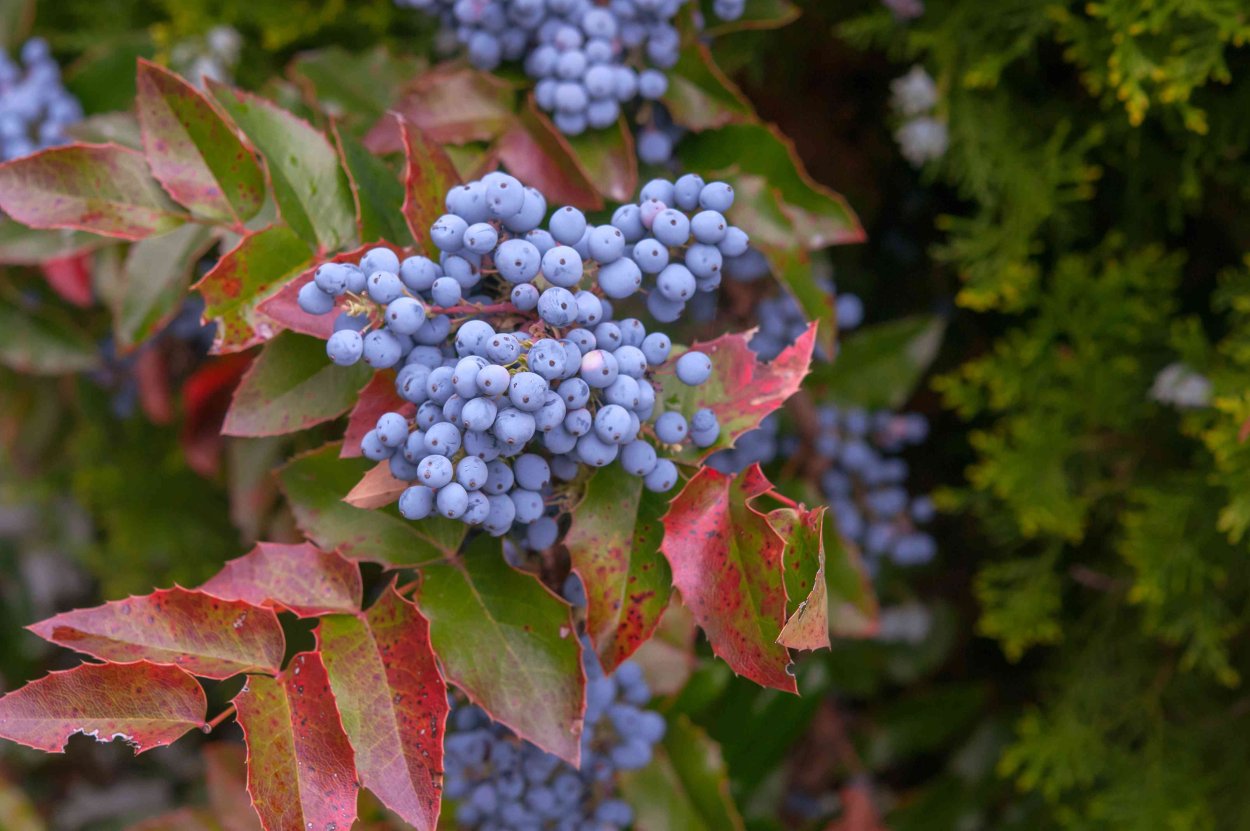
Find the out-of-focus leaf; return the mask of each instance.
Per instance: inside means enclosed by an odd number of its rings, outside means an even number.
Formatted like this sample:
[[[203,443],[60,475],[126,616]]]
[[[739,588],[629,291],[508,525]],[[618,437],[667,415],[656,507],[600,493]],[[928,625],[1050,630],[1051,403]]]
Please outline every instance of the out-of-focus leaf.
[[[824,543],[826,594],[829,607],[829,623],[832,636],[844,638],[861,638],[873,635],[878,631],[879,612],[878,601],[869,576],[858,550],[840,536],[833,521],[826,517],[822,534]]]
[[[493,75],[453,64],[443,64],[417,76],[401,97],[390,109],[418,127],[438,144],[462,144],[475,141],[492,141],[502,134],[513,121],[516,93],[508,83]],[[365,146],[377,153],[402,152],[404,143],[396,120],[388,114],[376,124],[365,139]]]
[[[188,223],[167,233],[141,240],[130,247],[121,276],[120,292],[114,298],[114,334],[120,346],[124,348],[140,343],[161,330],[178,312],[191,282],[195,265],[213,244],[213,233],[208,227],[195,223]]]
[[[638,168],[637,155],[633,135],[626,119],[622,116],[614,127],[603,130],[588,131],[579,136],[566,137],[581,168],[602,195],[612,201],[626,203],[634,201],[638,188]]]
[[[88,252],[98,248],[116,243],[109,238],[83,232],[63,230],[49,230],[29,228],[17,222],[0,222],[0,265],[36,265],[43,261]]]
[[[393,55],[382,45],[366,51],[356,52],[333,46],[297,55],[288,70],[292,79],[303,88],[306,98],[314,109],[356,126],[371,124],[383,115],[397,98],[404,83],[418,75],[423,62],[413,57]]]
[[[173,228],[185,221],[152,177],[141,153],[115,145],[68,145],[42,151],[0,165],[0,209],[15,220],[33,228],[78,230],[135,241]]]
[[[587,630],[605,671],[610,673],[652,635],[668,603],[671,590],[671,572],[659,549],[664,529],[660,521],[666,502],[664,496],[643,490],[641,478],[625,475],[618,469],[600,469],[589,479],[584,497],[572,513],[572,525],[565,539],[574,571],[581,577],[587,595]]]
[[[539,111],[531,97],[526,103],[498,142],[497,148],[500,159],[512,174],[528,185],[541,191],[552,206],[570,205],[588,210],[596,210],[603,207],[603,200],[594,183],[579,163],[568,141],[545,115]]]
[[[100,358],[97,346],[88,333],[79,328],[76,322],[61,310],[44,303],[34,308],[29,308],[0,293],[0,363],[21,372],[52,375],[72,373],[90,369],[98,365]]]
[[[220,823],[222,831],[262,831],[259,819],[251,804],[247,789],[246,775],[247,771],[246,748],[241,744],[222,742],[213,742],[202,749],[205,768],[205,783],[210,809],[216,821]]]
[[[4,777],[0,775],[0,826],[8,831],[45,831],[46,826],[29,798],[18,786]]]
[[[35,0],[0,0],[0,47],[12,51],[16,50],[29,35],[35,14]]]
[[[86,308],[93,304],[94,296],[89,255],[77,254],[66,257],[53,259],[43,262],[40,267],[47,282],[60,298],[80,308]]]
[[[116,144],[142,152],[143,146],[141,130],[136,116],[129,112],[108,112],[88,116],[81,121],[66,127],[66,134],[76,141],[92,144]]]
[[[917,316],[866,326],[841,340],[836,360],[832,364],[823,365],[814,373],[815,379],[827,392],[832,399],[844,405],[876,409],[898,409],[912,396],[918,383],[933,361],[941,345],[945,329],[945,319],[935,316]]]
[[[372,371],[362,363],[345,368],[328,361],[323,341],[287,332],[268,343],[244,376],[235,393],[222,430],[225,435],[255,437],[293,433],[338,417],[351,407],[359,390]]]
[[[416,603],[430,623],[431,640],[448,679],[497,720],[523,738],[577,766],[580,758],[579,734],[584,708],[584,677],[581,667],[581,649],[570,615],[570,608],[532,576],[513,569],[504,559],[500,540],[482,534],[454,561],[425,567]]]
[[[90,608],[67,611],[27,627],[30,631],[53,643],[111,662],[143,661],[176,666],[200,676],[221,679],[245,672],[277,672],[286,648],[282,630],[274,612],[244,602],[223,600],[205,593],[175,587]]]
[[[304,618],[334,613],[353,613],[361,608],[362,586],[359,568],[335,552],[323,552],[309,543],[291,544],[260,542],[248,554],[226,563],[218,574],[199,587],[199,591],[227,600],[239,600],[258,606],[284,608]]]
[[[654,695],[662,697],[679,694],[692,675],[696,665],[695,644],[697,636],[697,628],[692,616],[678,598],[671,599],[652,637],[640,646],[632,657],[633,661],[641,666],[649,687]]]
[[[207,704],[202,687],[191,675],[179,668],[142,662],[126,664],[83,664],[69,670],[51,673],[0,698],[0,737],[50,753],[62,752],[71,736],[81,733],[106,743],[121,738],[138,753],[172,743],[188,731],[203,726]]]
[[[709,24],[705,32],[706,37],[712,39],[735,32],[781,28],[797,20],[801,14],[800,9],[788,0],[747,0],[743,14],[734,21],[720,21],[712,12],[712,3],[704,3],[704,18]]]
[[[218,822],[210,810],[203,808],[180,808],[142,821],[126,827],[126,831],[231,831]]]
[[[663,100],[676,123],[695,131],[712,129],[736,122],[755,119],[753,108],[739,89],[717,66],[706,43],[699,40],[689,40],[681,50],[677,65],[670,71],[668,88]]]

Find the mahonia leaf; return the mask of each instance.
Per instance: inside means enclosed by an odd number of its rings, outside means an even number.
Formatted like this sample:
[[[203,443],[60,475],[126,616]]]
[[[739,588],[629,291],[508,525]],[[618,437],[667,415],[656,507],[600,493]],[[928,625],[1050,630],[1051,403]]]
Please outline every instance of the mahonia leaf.
[[[762,363],[749,346],[753,332],[724,335],[706,343],[696,342],[690,349],[704,352],[712,361],[712,373],[705,383],[694,387],[683,384],[676,376],[674,369],[677,358],[687,350],[675,345],[670,360],[656,372],[660,387],[658,399],[664,410],[676,409],[689,418],[699,408],[709,408],[718,416],[720,435],[716,443],[706,449],[686,446],[668,456],[681,463],[696,464],[718,450],[730,447],[740,435],[759,426],[765,417],[777,409],[798,390],[810,367],[817,328],[813,323],[795,342],[784,350],[772,362]]]
[[[456,560],[423,568],[421,586],[416,603],[430,624],[431,640],[447,678],[494,718],[527,740],[577,766],[580,759],[580,735],[584,710],[585,679],[581,663],[581,646],[574,629],[569,607],[531,575],[520,572],[505,563],[500,540],[481,534]]]
[[[363,785],[371,790],[386,806],[420,831],[432,831],[437,825],[441,797],[442,745],[448,706],[447,689],[439,671],[430,641],[429,625],[414,606],[397,593],[392,584],[366,613],[355,615],[332,615],[324,618],[317,631],[318,644],[345,729],[355,753],[357,771]]]
[[[583,499],[572,512],[572,524],[565,540],[574,570],[584,583],[587,600],[587,632],[608,674],[650,638],[666,609],[671,592],[671,571],[658,549],[664,531],[660,521],[667,499],[644,489],[640,477],[624,475],[620,469],[603,469],[590,476]]]
[[[362,600],[362,583],[359,568],[336,552],[324,552],[309,543],[291,544],[259,542],[249,553],[226,563],[218,574],[199,587],[199,591],[227,600],[239,600],[258,606],[286,609],[303,618],[338,612],[350,613],[360,609]]]
[[[505,131],[513,119],[515,92],[507,82],[492,74],[478,71],[454,64],[443,64],[417,76],[399,101],[395,102],[389,109],[420,129],[431,142],[441,145],[494,140]],[[378,122],[366,137],[365,146],[375,153],[401,152],[405,147],[396,118],[388,114]]]
[[[437,257],[439,252],[429,235],[429,229],[439,217],[445,213],[445,198],[448,192],[460,182],[460,177],[444,149],[419,127],[407,121],[399,120],[399,129],[406,159],[405,176],[405,194],[402,207],[403,214],[412,235],[431,257]]]
[[[357,457],[362,455],[361,442],[365,434],[374,429],[380,417],[387,412],[397,412],[409,419],[415,414],[416,405],[400,397],[395,386],[395,372],[381,371],[376,373],[359,392],[356,404],[350,413],[340,453],[342,457]]]
[[[134,241],[175,228],[186,220],[174,208],[150,173],[142,154],[120,146],[75,144],[46,150],[10,161],[0,166],[0,211],[17,221],[32,228],[77,230]]]
[[[115,336],[121,346],[128,347],[140,343],[163,329],[180,310],[193,276],[194,266],[215,242],[212,230],[198,223],[188,223],[167,233],[146,238],[130,246],[121,274],[121,285],[112,300]]]
[[[397,478],[391,473],[388,462],[379,462],[369,470],[342,500],[347,504],[360,509],[371,509],[383,507],[396,502],[401,494],[412,484]]]
[[[543,193],[552,205],[570,205],[588,210],[597,210],[603,207],[603,200],[567,140],[531,99],[521,109],[509,128],[499,140],[497,150],[501,161],[513,175]]]
[[[286,647],[283,632],[274,611],[243,602],[223,600],[203,592],[175,587],[94,607],[66,612],[27,627],[30,631],[51,642],[110,662],[140,661],[177,666],[199,676],[220,679],[251,671],[277,672]]]
[[[153,175],[173,199],[196,215],[231,223],[240,228],[260,210],[265,196],[264,174],[250,149],[202,93],[178,75],[141,58],[138,62],[136,107],[146,156]]]
[[[336,148],[348,177],[356,209],[359,238],[365,242],[372,240],[389,240],[397,244],[412,245],[413,239],[403,219],[402,206],[405,194],[403,184],[386,163],[368,151],[353,136],[345,135],[336,122],[331,126]]]
[[[741,90],[724,73],[714,61],[707,43],[690,35],[679,54],[679,58],[670,75],[668,87],[663,99],[677,124],[695,131],[717,128],[738,121],[750,121],[756,119],[753,109]]]
[[[392,54],[386,46],[379,44],[370,50],[348,49],[336,45],[301,53],[290,63],[288,75],[303,89],[305,99],[314,110],[331,114],[355,125],[363,118],[367,124],[381,117],[399,96],[403,84],[420,75],[425,59],[419,54]]]
[[[353,754],[320,655],[305,652],[295,656],[280,677],[251,676],[243,690],[233,699],[248,750],[248,793],[266,831],[304,831],[335,828],[350,829],[355,821],[358,785]]]
[[[40,264],[40,269],[49,285],[58,296],[69,303],[80,308],[88,308],[93,302],[94,298],[90,260],[86,254],[77,254],[66,257],[51,259]]]
[[[777,509],[767,515],[768,522],[785,543],[782,560],[786,598],[786,622],[778,637],[778,643],[790,649],[803,650],[830,648],[829,608],[825,572],[824,526],[828,509],[822,506],[810,511],[786,507]]]
[[[616,202],[628,203],[634,201],[638,188],[638,162],[634,138],[627,119],[622,115],[614,126],[601,131],[588,131],[578,136],[565,136],[579,167],[603,196]]]
[[[221,431],[226,436],[260,437],[293,433],[338,417],[351,407],[359,390],[371,373],[370,367],[362,364],[346,367],[335,365],[327,359],[323,342],[316,339],[287,332],[268,343],[244,376],[236,390]]]
[[[661,549],[672,567],[674,585],[707,637],[714,652],[727,662],[734,671],[762,685],[797,693],[788,650],[777,642],[787,615],[782,559],[785,542],[751,501],[771,490],[771,486],[757,464],[736,476],[728,476],[710,468],[701,468],[673,500],[663,520],[665,534]]]
[[[0,698],[0,737],[46,752],[63,752],[70,737],[80,732],[105,743],[121,737],[137,753],[170,744],[190,730],[203,726],[207,704],[202,687],[189,673],[177,667],[140,663],[83,664],[67,671],[54,672]]]
[[[246,748],[241,744],[230,742],[214,742],[205,746],[202,751],[205,770],[205,787],[212,814],[220,824],[223,831],[260,831],[261,827],[258,816],[252,807],[250,798],[247,792],[247,773]]]

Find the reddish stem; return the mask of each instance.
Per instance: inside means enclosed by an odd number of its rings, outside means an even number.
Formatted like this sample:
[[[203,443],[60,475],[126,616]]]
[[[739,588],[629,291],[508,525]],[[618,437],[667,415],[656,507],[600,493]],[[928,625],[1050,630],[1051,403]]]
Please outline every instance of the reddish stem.
[[[468,304],[445,307],[431,306],[429,310],[443,314],[479,314],[502,313],[521,313],[512,303],[500,303],[498,304],[478,306]]]
[[[209,733],[221,724],[227,719],[235,715],[237,711],[235,705],[231,704],[213,719],[201,728],[205,733]]]
[[[802,510],[803,506],[799,503],[782,494],[775,490],[769,490],[767,495],[786,506],[798,510]]]
[[[396,592],[402,596],[405,596],[419,587],[421,581],[417,579],[397,587]]]

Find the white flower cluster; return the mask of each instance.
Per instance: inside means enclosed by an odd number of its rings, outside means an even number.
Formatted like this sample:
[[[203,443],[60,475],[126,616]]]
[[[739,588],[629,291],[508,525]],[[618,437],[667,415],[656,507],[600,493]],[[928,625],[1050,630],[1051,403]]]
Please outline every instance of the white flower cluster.
[[[891,106],[905,120],[895,133],[895,137],[905,158],[915,167],[922,167],[925,163],[942,157],[946,153],[949,143],[949,136],[946,123],[933,113],[939,102],[938,90],[933,78],[918,64],[906,74],[891,83]]]

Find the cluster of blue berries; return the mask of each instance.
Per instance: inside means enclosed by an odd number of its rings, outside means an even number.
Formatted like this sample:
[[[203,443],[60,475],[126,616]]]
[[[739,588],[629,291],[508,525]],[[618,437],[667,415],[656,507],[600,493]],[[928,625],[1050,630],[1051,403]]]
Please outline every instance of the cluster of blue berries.
[[[549,506],[553,478],[569,481],[586,466],[597,468],[616,462],[655,492],[669,491],[679,479],[676,466],[659,452],[687,441],[704,448],[715,443],[721,431],[714,412],[701,408],[690,419],[658,402],[652,372],[667,363],[680,381],[692,386],[706,382],[713,367],[707,354],[689,350],[670,363],[671,340],[635,318],[615,319],[613,305],[641,291],[645,274],[656,276],[645,306],[662,323],[678,319],[691,295],[718,287],[721,257],[748,245],[745,234],[728,223],[722,212],[732,204],[732,187],[691,177],[647,184],[640,204],[620,207],[607,224],[594,226],[574,207],[559,207],[542,229],[548,206],[540,193],[506,174],[495,173],[450,191],[445,202],[448,213],[433,223],[429,236],[442,253],[437,261],[418,255],[402,260],[386,247],[371,250],[357,263],[327,263],[299,293],[300,308],[317,315],[339,311],[326,353],[335,364],[351,365],[361,360],[376,369],[395,368],[397,394],[417,407],[414,421],[397,412],[385,413],[361,443],[365,457],[388,462],[394,477],[413,483],[398,500],[401,514],[414,521],[434,514],[464,521],[501,537],[519,523],[531,548],[543,549],[557,542],[559,525]]]
[[[0,47],[0,162],[27,155],[38,150],[67,143],[66,128],[82,119],[80,103],[62,85],[60,71],[46,42],[38,37],[24,42],[20,52],[20,62],[14,60]]]
[[[589,128],[602,129],[616,123],[622,108],[638,99],[655,102],[665,94],[669,83],[664,71],[677,65],[682,39],[673,21],[688,0],[613,0],[604,4],[586,0],[396,0],[399,4],[439,16],[446,31],[453,32],[474,66],[490,72],[506,61],[522,61],[525,72],[536,81],[535,99],[565,135],[579,135]],[[713,11],[722,20],[735,20],[744,14],[746,0],[714,0]],[[640,136],[640,154],[644,144],[652,152],[665,134],[650,128]],[[672,153],[670,141],[663,160]]]

